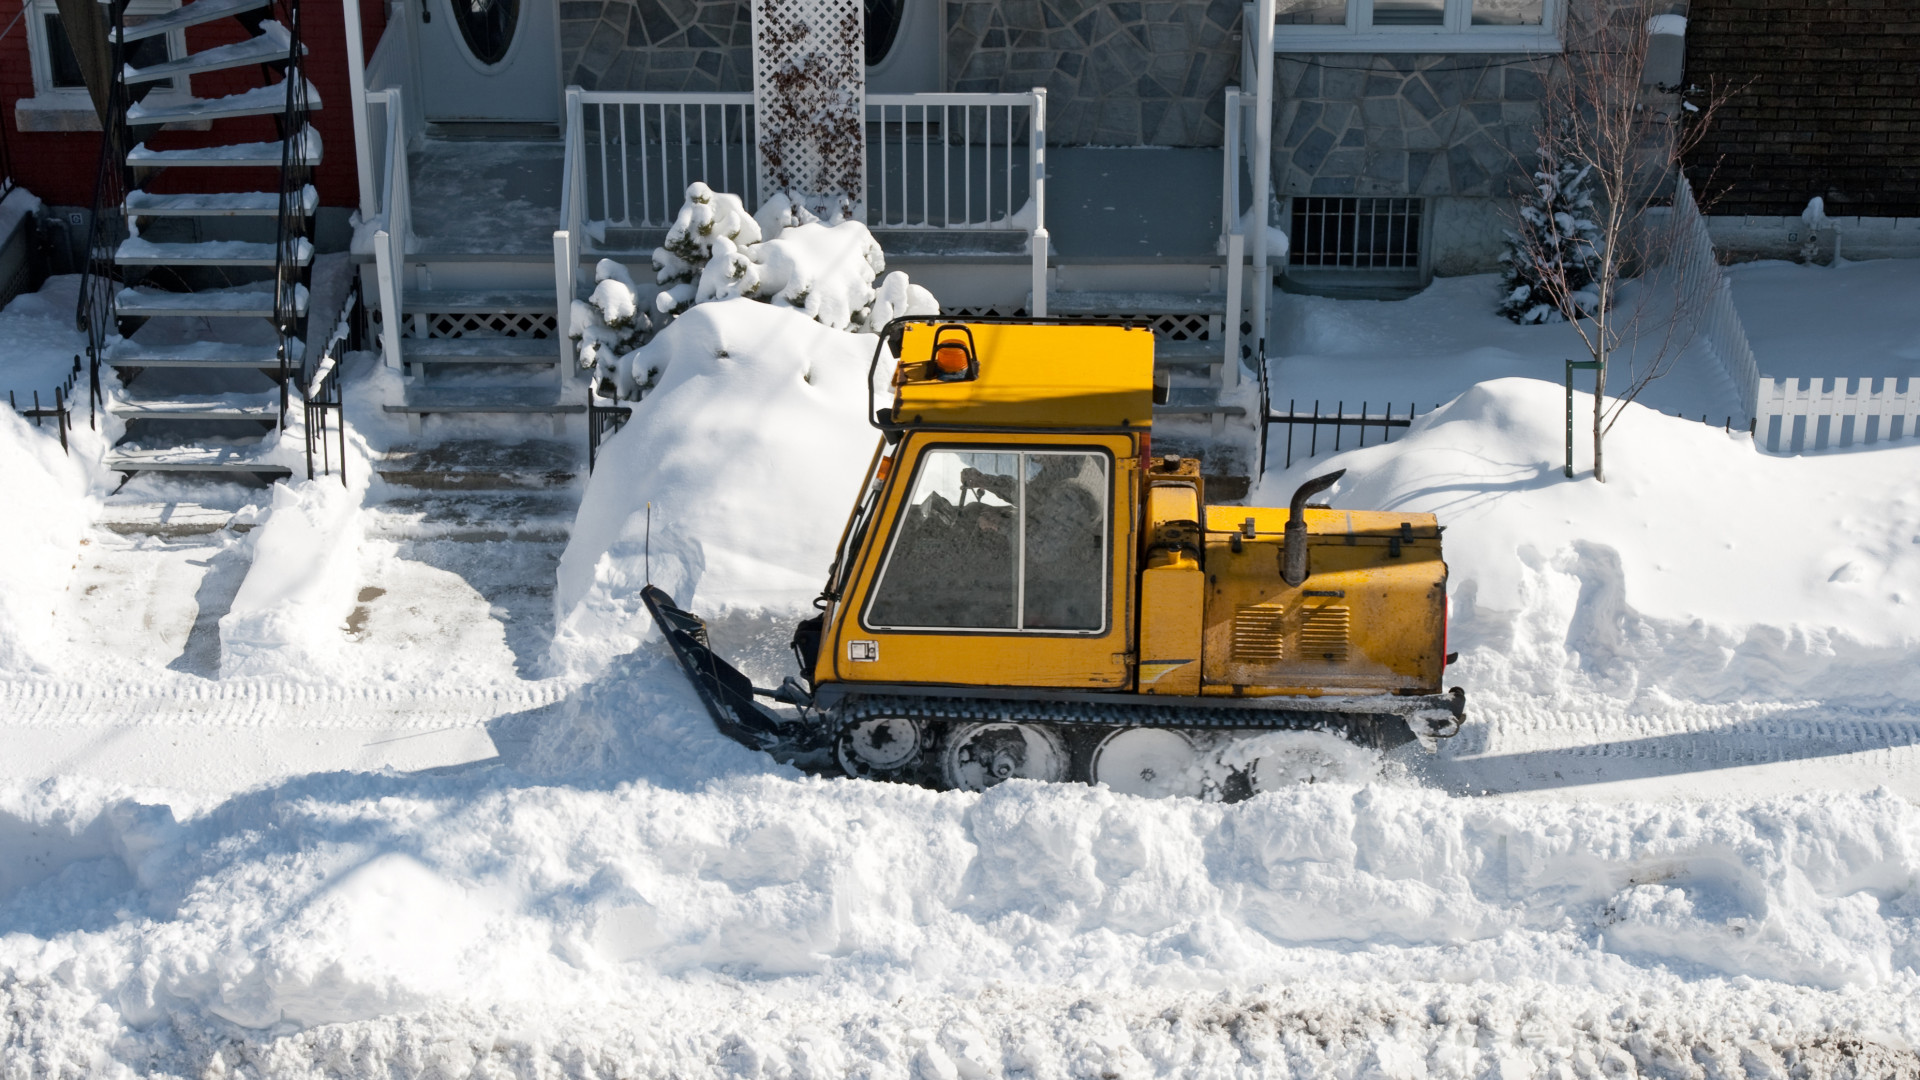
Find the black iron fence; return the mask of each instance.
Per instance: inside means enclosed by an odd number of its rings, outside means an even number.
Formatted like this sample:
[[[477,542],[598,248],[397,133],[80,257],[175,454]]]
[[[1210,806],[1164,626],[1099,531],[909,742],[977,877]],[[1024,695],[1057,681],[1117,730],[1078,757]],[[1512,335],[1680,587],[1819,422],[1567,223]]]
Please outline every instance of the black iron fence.
[[[1358,413],[1346,414],[1343,400],[1337,403],[1334,413],[1324,413],[1322,402],[1315,400],[1310,413],[1300,411],[1297,400],[1291,398],[1286,413],[1268,411],[1264,427],[1286,426],[1286,448],[1285,467],[1289,467],[1296,456],[1296,429],[1306,428],[1304,451],[1297,455],[1304,460],[1324,452],[1340,452],[1349,429],[1355,429],[1355,448],[1367,445],[1367,434],[1370,429],[1377,430],[1379,443],[1390,442],[1394,429],[1408,427],[1419,414],[1411,402],[1402,411],[1389,404],[1380,413],[1370,411],[1370,403],[1362,401]],[[1319,449],[1323,439],[1330,443],[1326,451]],[[1329,429],[1323,438],[1321,428]]]
[[[632,415],[632,407],[615,403],[602,405],[600,396],[590,386],[587,396],[588,427],[589,473],[593,470],[601,444],[626,424]]]
[[[44,400],[39,390],[31,391],[31,407],[25,407],[13,390],[8,391],[9,405],[22,417],[32,420],[37,428],[50,419],[56,426],[63,451],[69,450],[69,433],[73,426],[72,413],[72,393],[83,369],[82,358],[76,354],[72,367],[64,379],[52,389],[49,402]]]

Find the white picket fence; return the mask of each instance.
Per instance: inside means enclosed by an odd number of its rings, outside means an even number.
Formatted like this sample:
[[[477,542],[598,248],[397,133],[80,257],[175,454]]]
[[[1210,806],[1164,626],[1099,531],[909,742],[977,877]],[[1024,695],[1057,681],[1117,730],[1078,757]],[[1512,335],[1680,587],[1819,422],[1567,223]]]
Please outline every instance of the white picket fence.
[[[1696,311],[1696,333],[1714,353],[1738,391],[1757,444],[1771,453],[1791,453],[1852,447],[1920,437],[1920,378],[1880,378],[1837,376],[1822,378],[1770,378],[1762,376],[1731,296],[1731,286],[1717,261],[1707,227],[1687,180],[1679,179],[1674,208],[1682,238],[1674,261],[1668,269],[1678,274],[1685,300]]]
[[[1759,409],[1755,440],[1769,452],[1790,453],[1868,445],[1920,435],[1920,378],[1834,378],[1830,379],[1762,379],[1759,385]]]

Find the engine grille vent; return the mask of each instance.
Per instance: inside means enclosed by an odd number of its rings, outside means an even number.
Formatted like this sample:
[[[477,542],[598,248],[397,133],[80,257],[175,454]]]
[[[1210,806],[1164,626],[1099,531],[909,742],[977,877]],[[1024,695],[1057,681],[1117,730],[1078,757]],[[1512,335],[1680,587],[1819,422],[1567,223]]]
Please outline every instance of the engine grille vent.
[[[1241,608],[1236,615],[1233,629],[1232,655],[1235,662],[1257,664],[1275,663],[1283,659],[1285,651],[1284,609],[1278,605],[1260,604]]]
[[[1341,604],[1309,609],[1303,613],[1298,640],[1298,655],[1303,658],[1339,663],[1346,662],[1349,654],[1348,631],[1349,609]]]

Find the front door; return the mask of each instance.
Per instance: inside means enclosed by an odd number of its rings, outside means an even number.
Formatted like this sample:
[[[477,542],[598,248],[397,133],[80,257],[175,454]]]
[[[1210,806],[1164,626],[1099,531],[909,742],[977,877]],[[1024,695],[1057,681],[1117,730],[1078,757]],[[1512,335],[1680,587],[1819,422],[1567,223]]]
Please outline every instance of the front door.
[[[941,35],[943,3],[939,0],[865,0],[866,46],[866,90],[870,93],[926,93],[943,91]]]
[[[485,121],[509,123],[558,123],[562,97],[558,73],[556,0],[406,0],[416,34],[424,117],[431,122]]]

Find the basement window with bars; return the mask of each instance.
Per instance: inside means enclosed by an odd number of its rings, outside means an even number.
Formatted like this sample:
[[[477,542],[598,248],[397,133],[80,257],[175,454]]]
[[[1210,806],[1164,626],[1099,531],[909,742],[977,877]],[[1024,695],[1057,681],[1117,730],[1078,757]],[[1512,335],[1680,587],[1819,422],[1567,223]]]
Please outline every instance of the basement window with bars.
[[[1289,266],[1304,269],[1362,270],[1420,270],[1423,200],[1418,198],[1296,196],[1292,198]]]
[[[27,36],[34,97],[20,99],[16,116],[23,130],[98,130],[98,125],[79,62],[54,0],[27,0]],[[184,36],[178,31],[134,41],[126,50],[126,61],[137,69],[185,55]],[[131,26],[178,8],[177,0],[132,0],[126,9],[125,20]],[[150,92],[156,101],[186,97],[186,79],[177,78],[155,81]]]

